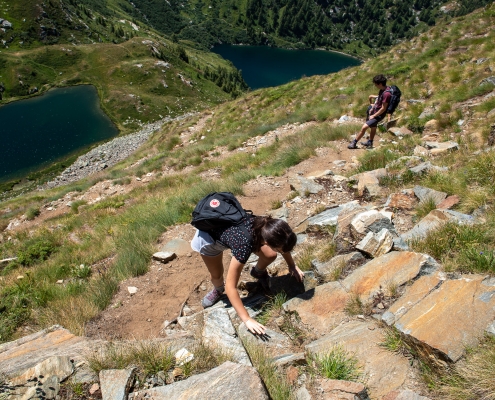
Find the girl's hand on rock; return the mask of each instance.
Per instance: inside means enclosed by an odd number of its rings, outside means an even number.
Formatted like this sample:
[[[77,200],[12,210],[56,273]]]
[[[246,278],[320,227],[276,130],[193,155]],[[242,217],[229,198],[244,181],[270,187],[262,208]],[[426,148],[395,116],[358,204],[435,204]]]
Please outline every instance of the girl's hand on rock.
[[[262,325],[253,319],[250,318],[244,322],[248,330],[255,334],[260,335],[266,334],[265,333],[265,326]]]
[[[289,269],[291,276],[295,277],[301,283],[304,278],[304,273],[303,273],[296,264],[294,267],[290,268]]]

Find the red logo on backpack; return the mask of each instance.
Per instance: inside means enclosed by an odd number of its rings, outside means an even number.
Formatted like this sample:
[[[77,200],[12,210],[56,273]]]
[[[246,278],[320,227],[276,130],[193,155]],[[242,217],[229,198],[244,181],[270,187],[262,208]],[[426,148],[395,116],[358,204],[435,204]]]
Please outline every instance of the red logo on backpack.
[[[216,199],[214,199],[210,201],[210,205],[212,208],[216,208],[220,205],[220,201]]]

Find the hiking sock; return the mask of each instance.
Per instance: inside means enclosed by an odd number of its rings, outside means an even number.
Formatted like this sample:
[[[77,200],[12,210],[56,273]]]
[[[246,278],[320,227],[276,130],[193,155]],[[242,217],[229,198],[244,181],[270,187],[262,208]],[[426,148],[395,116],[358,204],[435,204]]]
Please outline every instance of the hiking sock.
[[[220,285],[222,286],[216,287],[214,285],[214,287],[218,292],[223,293],[225,290],[225,284]]]

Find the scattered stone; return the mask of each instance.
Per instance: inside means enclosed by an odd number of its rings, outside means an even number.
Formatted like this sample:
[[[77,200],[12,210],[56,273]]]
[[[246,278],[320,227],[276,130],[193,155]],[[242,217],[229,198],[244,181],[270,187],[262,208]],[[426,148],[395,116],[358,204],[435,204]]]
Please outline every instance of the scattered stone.
[[[437,205],[441,202],[447,197],[447,193],[436,191],[436,190],[425,187],[419,186],[415,186],[413,190],[414,190],[415,195],[417,196],[421,203],[428,202],[431,198],[435,203],[435,205]]]
[[[307,351],[316,354],[324,354],[332,347],[340,345],[347,351],[357,357],[363,368],[363,372],[367,379],[367,386],[370,392],[370,397],[378,399],[393,390],[397,390],[406,382],[410,369],[409,362],[406,358],[394,353],[385,350],[379,345],[383,340],[383,332],[379,329],[369,329],[370,326],[375,327],[374,322],[351,321],[340,325],[325,336],[305,346]],[[354,383],[343,383],[342,392],[346,388],[352,393],[349,387],[365,389],[363,385]],[[329,383],[328,390],[337,390],[340,380]]]
[[[427,141],[424,143],[424,147],[428,148],[430,150],[430,154],[432,155],[436,155],[459,149],[459,146],[457,142],[450,141],[444,142],[437,142]]]
[[[428,149],[422,146],[416,146],[413,152],[414,157],[415,156],[422,157],[426,157],[430,156],[430,153]]]
[[[424,238],[430,231],[437,229],[445,223],[451,221],[460,224],[470,224],[476,222],[475,218],[469,215],[463,214],[447,209],[434,209],[409,231],[402,234],[401,237],[406,242],[411,240]]]
[[[131,286],[127,287],[128,292],[132,295],[136,293],[137,293],[138,289],[137,287],[136,287]]]
[[[392,134],[397,137],[402,136],[412,135],[413,133],[413,132],[405,127],[390,127],[389,129],[388,127],[388,132],[390,132]]]
[[[481,81],[480,84],[480,85],[487,84],[495,85],[495,76],[491,76],[491,77],[486,78]]]
[[[100,371],[99,375],[102,397],[103,399],[122,400],[127,400],[130,388],[133,383],[136,370],[133,368],[120,370],[112,369],[114,370],[104,370]]]
[[[177,253],[165,252],[159,251],[161,252],[154,253],[152,257],[154,258],[152,259],[159,261],[163,263],[166,263],[173,260],[173,259],[177,258]]]
[[[296,400],[311,400],[312,398],[312,397],[305,386],[303,385],[297,390],[295,394]]]
[[[371,173],[365,173],[360,176],[358,184],[358,195],[366,197],[379,197],[381,194],[381,188],[379,184],[379,179],[375,174]]]
[[[375,210],[369,210],[356,215],[353,219],[350,224],[350,229],[352,237],[356,240],[361,240],[369,233],[367,232],[377,233],[384,229],[385,229],[395,234],[395,228],[391,220],[391,217],[382,212]]]
[[[344,167],[346,165],[347,161],[345,160],[337,160],[333,161],[333,164],[338,167]]]
[[[205,344],[209,344],[216,347],[219,347],[231,353],[234,359],[240,364],[251,366],[250,359],[240,341],[230,319],[228,312],[225,308],[214,308],[205,314],[204,321],[204,325],[202,335]]]
[[[343,213],[350,210],[361,208],[358,201],[356,200],[351,202],[340,205],[326,210],[314,216],[309,218],[301,223],[294,231],[297,233],[302,233],[314,226],[336,226],[339,216]]]
[[[409,189],[405,189],[400,192],[392,193],[388,198],[384,206],[394,209],[411,210],[415,209],[418,203],[413,190]]]
[[[192,376],[185,380],[173,383],[168,385],[145,390],[138,391],[134,393],[134,400],[157,399],[192,400],[194,399],[237,400],[250,400],[254,399],[265,400],[269,399],[262,382],[255,368],[249,366],[228,362],[225,363],[205,373]]]
[[[328,396],[325,398],[344,400],[369,400],[369,398],[365,386],[361,383],[354,382],[342,380],[322,379],[320,382],[320,389]]]
[[[278,208],[279,209],[269,211],[268,214],[274,218],[283,219],[281,220],[287,221],[287,219],[289,216],[289,210],[287,207],[283,206],[284,207]]]
[[[170,253],[175,254],[180,257],[186,255],[191,252],[191,247],[190,242],[183,239],[177,238],[166,243],[160,250],[161,253]]]
[[[90,387],[89,392],[92,395],[97,392],[100,388],[99,384],[97,383],[95,383]]]
[[[484,332],[494,326],[495,316],[495,281],[480,275],[468,275],[459,279],[446,280],[440,273],[432,277],[422,277],[412,285],[398,302],[391,307],[383,320],[389,324],[393,324],[398,330],[412,337],[419,343],[426,344],[432,354],[439,352],[452,361],[457,362],[462,356],[466,348],[475,346]]]
[[[445,199],[438,204],[437,203],[437,208],[440,209],[449,209],[453,207],[454,205],[458,204],[460,200],[459,196],[455,195],[451,195],[453,196],[450,196]]]
[[[389,252],[393,246],[393,236],[387,229],[383,229],[377,233],[369,232],[363,239],[356,247],[358,250],[362,251],[367,254],[374,258],[378,257]]]
[[[306,356],[304,352],[300,352],[302,353],[293,353],[285,354],[278,356],[274,357],[272,360],[274,364],[281,367],[289,365],[302,365],[306,364]]]
[[[319,193],[319,192],[324,190],[324,187],[313,180],[309,179],[297,175],[289,177],[289,183],[292,190],[298,191],[301,196],[306,196],[306,193],[315,194]]]
[[[181,366],[186,363],[192,361],[194,358],[194,354],[190,353],[186,348],[182,348],[176,352],[174,358],[175,356],[176,365]]]
[[[337,222],[337,226],[336,231],[334,235],[334,240],[337,245],[339,252],[351,251],[354,249],[355,239],[351,232],[351,223],[357,215],[364,212],[368,210],[368,208],[359,206],[357,203],[355,207],[344,210],[338,215]]]
[[[303,282],[305,292],[306,291],[310,290],[318,286],[318,281],[313,271],[305,271],[304,273],[304,277]]]
[[[312,265],[318,275],[324,282],[328,282],[335,279],[336,270],[343,270],[349,266],[349,265],[362,263],[366,260],[360,252],[354,252],[345,254],[341,255],[338,255],[326,262],[320,262],[317,260],[312,260]]]

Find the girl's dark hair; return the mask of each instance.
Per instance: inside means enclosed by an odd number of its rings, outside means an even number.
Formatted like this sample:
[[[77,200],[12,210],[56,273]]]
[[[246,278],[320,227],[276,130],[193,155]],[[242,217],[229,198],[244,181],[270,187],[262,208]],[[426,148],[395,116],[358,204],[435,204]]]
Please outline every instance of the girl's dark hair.
[[[386,86],[387,80],[387,79],[384,75],[380,74],[373,77],[373,83],[377,84],[381,84],[385,86]]]
[[[288,223],[280,219],[275,219],[269,216],[254,216],[253,228],[254,252],[259,252],[264,241],[270,247],[280,249],[285,253],[291,251],[295,247],[297,240],[296,234],[292,230]]]

